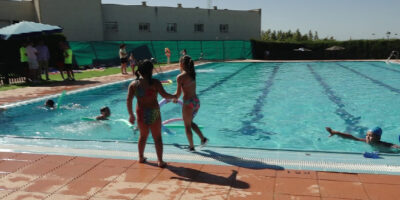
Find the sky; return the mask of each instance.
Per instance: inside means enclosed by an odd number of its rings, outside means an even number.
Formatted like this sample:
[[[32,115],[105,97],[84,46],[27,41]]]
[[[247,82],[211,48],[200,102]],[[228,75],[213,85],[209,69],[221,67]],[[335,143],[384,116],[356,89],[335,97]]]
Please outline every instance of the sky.
[[[313,33],[317,31],[320,39],[333,36],[336,40],[363,39],[374,39],[387,38],[387,32],[391,32],[390,37],[400,39],[400,0],[212,0],[212,6],[216,6],[220,9],[241,10],[262,9],[261,29],[265,30],[269,29],[273,30],[292,31],[299,29],[302,34],[306,34],[310,29]],[[146,0],[148,6],[163,6],[176,7],[179,2],[183,7],[192,8],[196,7],[207,8],[209,0]],[[102,0],[102,3],[107,3],[129,5],[141,5],[142,0]]]

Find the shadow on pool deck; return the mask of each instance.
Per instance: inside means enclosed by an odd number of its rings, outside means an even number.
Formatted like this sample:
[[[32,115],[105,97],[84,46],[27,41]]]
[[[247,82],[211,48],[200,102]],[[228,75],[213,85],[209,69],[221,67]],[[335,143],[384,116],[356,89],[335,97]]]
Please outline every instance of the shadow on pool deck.
[[[171,176],[170,179],[180,180],[182,181],[189,182],[202,183],[221,186],[230,186],[234,188],[241,189],[247,189],[251,186],[249,184],[241,180],[237,180],[237,176],[238,172],[237,170],[232,170],[231,174],[227,177],[221,175],[204,172],[200,170],[195,169],[183,166],[174,166],[174,164],[170,164],[165,168],[178,176]],[[152,166],[157,168],[157,164],[148,162],[144,164]]]
[[[265,163],[254,160],[250,160],[230,155],[223,154],[210,150],[203,150],[201,151],[194,151],[191,153],[196,154],[205,157],[214,159],[215,160],[231,165],[243,168],[252,169],[256,169],[254,170],[261,169],[267,169],[284,170],[285,168],[281,166],[274,165],[270,165]],[[176,144],[172,145],[180,149],[186,149],[181,146],[182,145]]]

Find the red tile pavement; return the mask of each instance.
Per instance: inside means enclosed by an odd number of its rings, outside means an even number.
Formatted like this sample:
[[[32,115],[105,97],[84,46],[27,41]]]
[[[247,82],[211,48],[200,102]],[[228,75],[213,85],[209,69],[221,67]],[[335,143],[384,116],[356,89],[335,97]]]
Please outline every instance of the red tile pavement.
[[[251,169],[234,166],[223,166],[182,163],[169,163],[168,167],[164,169],[157,168],[154,162],[140,164],[134,160],[111,159],[17,153],[7,152],[0,152],[0,199],[50,199],[77,200],[81,199],[102,200],[115,199],[119,200],[126,199],[226,199],[233,200],[240,199],[281,200],[342,200],[359,199],[382,200],[400,200],[400,176],[347,173],[321,172],[302,170]],[[126,79],[128,76],[114,75],[106,77],[99,77],[89,81],[94,83],[63,86],[54,86],[46,88],[36,87],[23,88],[9,92],[1,92],[0,104],[24,100],[50,94],[58,93],[64,90],[71,90]]]
[[[1,172],[7,172],[0,179],[0,198],[5,199],[93,199],[97,200],[114,199],[247,199],[260,199],[283,200],[287,199],[314,200],[318,199],[327,200],[348,200],[352,199],[393,200],[400,199],[398,193],[400,189],[400,176],[363,174],[345,173],[320,172],[301,170],[292,170],[252,169],[233,166],[229,166],[177,163],[169,163],[166,169],[157,168],[155,162],[141,164],[134,160],[108,159],[67,156],[46,155],[0,152],[0,158]],[[25,158],[25,165],[16,165],[14,160],[8,158]]]

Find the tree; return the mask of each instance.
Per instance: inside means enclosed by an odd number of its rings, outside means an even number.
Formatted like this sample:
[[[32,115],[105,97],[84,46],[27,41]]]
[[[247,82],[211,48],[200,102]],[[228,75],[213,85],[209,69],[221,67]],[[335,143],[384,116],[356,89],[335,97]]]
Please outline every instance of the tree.
[[[270,36],[271,38],[271,30],[269,29],[266,31],[262,31],[261,36],[262,40],[266,40],[267,41],[271,39]]]
[[[389,39],[391,34],[391,32],[389,31],[386,32],[387,38],[388,39]]]
[[[314,40],[319,40],[318,33],[319,32],[315,31],[314,38]]]
[[[309,39],[307,34],[305,34],[301,37],[301,41],[308,41]]]
[[[296,41],[300,41],[302,37],[301,33],[300,32],[298,28],[294,34],[293,39]]]
[[[277,33],[277,39],[278,41],[282,41],[285,40],[283,33],[280,29]]]
[[[317,31],[314,32],[314,35],[312,31],[310,29],[308,33],[303,35],[298,28],[294,33],[290,29],[286,32],[281,30],[273,30],[269,29],[261,32],[261,36],[262,40],[269,41],[315,41],[320,40]],[[327,37],[322,40],[335,40],[333,36],[329,37]]]
[[[271,35],[270,39],[274,41],[278,40],[277,39],[277,34],[275,30],[274,30]]]
[[[311,30],[309,30],[308,36],[308,40],[313,40],[314,38]]]
[[[293,36],[293,34],[290,29],[287,33],[286,31],[286,40],[292,40]]]

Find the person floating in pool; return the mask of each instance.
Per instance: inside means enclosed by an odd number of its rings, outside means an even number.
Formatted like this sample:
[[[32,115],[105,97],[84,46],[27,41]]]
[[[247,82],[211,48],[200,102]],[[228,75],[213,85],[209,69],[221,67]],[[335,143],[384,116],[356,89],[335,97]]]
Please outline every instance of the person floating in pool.
[[[329,138],[330,137],[334,135],[337,135],[343,138],[348,139],[364,142],[371,145],[379,147],[389,148],[393,148],[400,149],[400,146],[390,143],[382,141],[381,140],[382,130],[380,127],[376,127],[370,130],[368,130],[365,138],[359,138],[347,133],[343,133],[338,131],[333,130],[329,127],[326,127],[326,129],[330,134]]]
[[[155,145],[158,162],[158,166],[162,168],[166,167],[167,164],[163,161],[163,146],[161,132],[161,117],[159,104],[157,98],[158,94],[167,99],[177,98],[175,96],[170,94],[165,91],[160,81],[152,78],[152,76],[154,65],[148,60],[144,60],[143,62],[139,62],[138,68],[136,71],[136,80],[131,83],[128,88],[127,105],[128,112],[130,117],[129,118],[130,123],[134,124],[136,119],[133,113],[132,104],[133,98],[137,97],[136,111],[137,121],[140,134],[138,143],[139,159],[139,163],[147,162],[144,156],[144,151],[149,131],[151,131]]]
[[[100,110],[101,115],[98,116],[94,119],[99,120],[108,120],[108,116],[109,118],[111,114],[110,108],[109,110],[109,107],[105,106],[106,107],[102,107]]]
[[[45,105],[44,103],[45,107],[52,109],[56,108],[55,107],[55,103],[52,99],[48,99],[47,101],[46,99]]]
[[[196,134],[200,137],[201,141],[201,145],[205,145],[209,140],[205,137],[203,135],[197,124],[193,122],[193,120],[200,107],[200,102],[196,94],[196,74],[193,61],[190,56],[186,55],[180,58],[180,69],[181,73],[177,77],[177,89],[175,94],[176,98],[180,97],[182,90],[183,92],[183,96],[182,117],[184,122],[186,134],[189,142],[189,151],[194,151],[195,150],[193,142],[192,129],[194,130]]]

